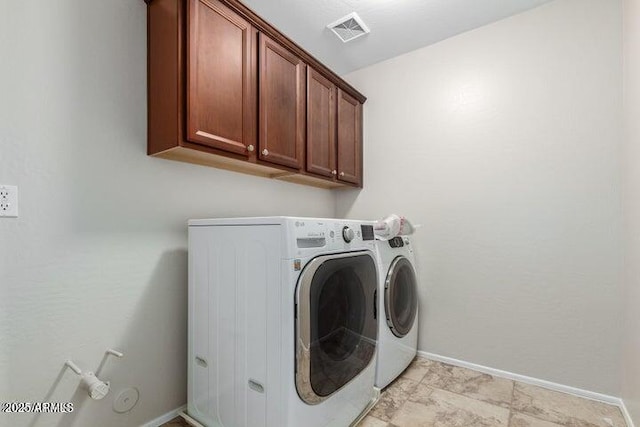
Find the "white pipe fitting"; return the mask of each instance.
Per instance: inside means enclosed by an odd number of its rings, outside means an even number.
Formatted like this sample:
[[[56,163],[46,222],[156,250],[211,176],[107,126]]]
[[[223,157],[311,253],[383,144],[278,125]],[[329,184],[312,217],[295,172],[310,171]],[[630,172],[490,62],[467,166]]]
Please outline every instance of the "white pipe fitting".
[[[65,365],[78,375],[82,375],[82,371],[81,370],[73,361],[69,360],[68,359],[65,363]]]
[[[95,376],[93,372],[86,372],[81,375],[81,386],[87,390],[91,398],[95,400],[99,400],[105,397],[109,393],[110,387],[109,382],[104,382],[100,380]]]
[[[95,400],[99,400],[105,397],[110,392],[110,383],[107,381],[103,381],[96,377],[95,373],[87,371],[83,373],[79,366],[71,360],[67,360],[64,365],[81,377],[81,387],[87,390],[91,398]],[[112,355],[118,358],[122,358],[125,355],[121,352],[113,349],[106,349],[106,355]]]
[[[119,358],[121,358],[125,355],[121,352],[113,349],[107,349],[106,352],[107,353],[111,355],[115,356]]]

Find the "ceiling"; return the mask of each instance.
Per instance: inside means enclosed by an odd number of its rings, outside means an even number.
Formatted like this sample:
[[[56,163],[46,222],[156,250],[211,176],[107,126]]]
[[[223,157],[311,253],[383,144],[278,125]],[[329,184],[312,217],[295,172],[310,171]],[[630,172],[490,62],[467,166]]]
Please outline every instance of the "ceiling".
[[[245,4],[339,74],[344,74],[416,49],[538,6],[552,0],[242,0]],[[334,35],[326,26],[355,10],[372,32],[345,44]]]

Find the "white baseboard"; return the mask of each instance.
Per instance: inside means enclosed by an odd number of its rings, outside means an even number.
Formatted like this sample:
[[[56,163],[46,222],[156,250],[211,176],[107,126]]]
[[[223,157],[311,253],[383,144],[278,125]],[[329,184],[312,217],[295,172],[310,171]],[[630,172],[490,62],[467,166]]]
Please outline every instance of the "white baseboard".
[[[628,427],[635,427],[635,425],[629,412],[624,402],[624,400],[620,399],[620,408],[622,412]]]
[[[140,426],[141,427],[158,427],[167,422],[170,421],[178,416],[180,412],[185,411],[187,406],[184,405],[180,407],[166,413]]]
[[[497,377],[504,378],[520,382],[537,386],[551,390],[573,395],[583,398],[598,401],[617,406],[621,409],[623,415],[627,423],[628,427],[634,427],[634,424],[626,407],[622,399],[618,397],[603,394],[561,384],[497,369],[484,366],[473,363],[431,353],[422,351],[418,351],[419,356],[432,360],[470,369]]]

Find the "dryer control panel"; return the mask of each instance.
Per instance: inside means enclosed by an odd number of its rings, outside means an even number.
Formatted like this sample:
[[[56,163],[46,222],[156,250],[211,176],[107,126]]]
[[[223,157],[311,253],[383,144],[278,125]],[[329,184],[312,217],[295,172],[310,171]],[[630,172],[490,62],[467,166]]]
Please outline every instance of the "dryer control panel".
[[[404,242],[402,238],[403,237],[397,236],[389,240],[388,241],[390,247],[395,248],[400,248],[404,246]]]

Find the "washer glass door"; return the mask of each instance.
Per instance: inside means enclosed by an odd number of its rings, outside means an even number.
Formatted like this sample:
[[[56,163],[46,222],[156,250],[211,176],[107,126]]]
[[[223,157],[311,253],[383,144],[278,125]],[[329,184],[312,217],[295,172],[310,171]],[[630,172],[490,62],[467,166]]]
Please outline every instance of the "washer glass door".
[[[348,383],[370,364],[375,353],[377,336],[376,303],[377,276],[375,262],[371,254],[366,252],[320,256],[309,262],[300,276],[296,294],[297,301],[296,342],[296,387],[301,398],[306,402],[312,404],[318,403],[327,398]]]
[[[414,323],[417,311],[417,302],[416,279],[415,272],[409,260],[403,256],[399,256],[394,259],[389,269],[385,283],[385,293],[384,297],[385,305],[385,312],[388,326],[396,337],[402,337],[409,333]]]

